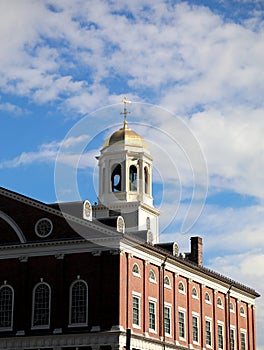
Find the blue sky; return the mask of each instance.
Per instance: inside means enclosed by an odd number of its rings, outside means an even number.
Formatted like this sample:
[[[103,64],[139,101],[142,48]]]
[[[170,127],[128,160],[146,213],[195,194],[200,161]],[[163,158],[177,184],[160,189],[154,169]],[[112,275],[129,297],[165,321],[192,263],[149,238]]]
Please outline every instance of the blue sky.
[[[62,1],[2,0],[0,4],[0,122],[0,185],[45,202],[53,202],[59,199],[74,200],[79,197],[96,201],[97,185],[97,167],[95,158],[105,138],[121,125],[121,100],[125,94],[133,103],[129,107],[132,113],[128,117],[130,126],[146,138],[154,158],[154,187],[155,203],[161,210],[161,240],[177,240],[183,251],[189,250],[189,237],[194,234],[204,238],[205,265],[255,288],[264,295],[264,243],[263,171],[264,163],[264,104],[263,100],[264,88],[264,1],[245,0],[197,1],[104,1],[66,0]],[[258,300],[258,349],[264,349],[264,304],[262,298]],[[65,166],[68,174],[77,167],[76,184],[79,193],[74,193],[69,178],[60,173]],[[56,161],[57,153],[63,157]],[[188,233],[180,233],[187,228]]]

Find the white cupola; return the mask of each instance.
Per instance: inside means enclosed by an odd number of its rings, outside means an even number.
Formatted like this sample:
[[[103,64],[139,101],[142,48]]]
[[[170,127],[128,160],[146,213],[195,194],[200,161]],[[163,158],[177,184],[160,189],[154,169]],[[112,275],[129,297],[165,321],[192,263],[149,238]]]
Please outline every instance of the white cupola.
[[[152,186],[152,160],[146,141],[139,135],[128,127],[126,119],[128,113],[126,107],[128,100],[123,99],[124,109],[122,113],[124,117],[123,127],[112,134],[105,142],[98,157],[99,175],[99,188],[98,205],[94,207],[96,217],[116,215],[122,215],[125,221],[127,231],[135,232],[145,230],[151,231],[153,244],[158,242],[158,221],[159,211],[153,207]]]

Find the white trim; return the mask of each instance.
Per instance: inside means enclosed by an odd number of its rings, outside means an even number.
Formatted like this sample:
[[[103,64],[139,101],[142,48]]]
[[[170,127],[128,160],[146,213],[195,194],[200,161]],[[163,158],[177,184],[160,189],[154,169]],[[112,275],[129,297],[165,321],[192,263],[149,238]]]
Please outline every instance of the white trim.
[[[68,327],[80,327],[87,326],[88,324],[88,286],[87,282],[85,280],[76,278],[77,279],[72,282],[70,286],[69,292],[69,314]],[[86,288],[86,322],[82,323],[71,323],[72,313],[72,289],[75,284],[79,282],[81,282],[85,284]]]
[[[32,293],[32,310],[31,325],[31,329],[49,329],[50,327],[51,306],[51,288],[49,284],[45,282],[41,281],[34,286]],[[45,285],[48,287],[49,291],[49,305],[48,307],[49,311],[48,320],[48,324],[46,325],[35,325],[33,324],[34,320],[35,310],[35,292],[38,286],[40,286],[41,285]]]
[[[179,340],[184,341],[186,341],[186,309],[179,307],[178,308],[178,326]],[[179,312],[181,312],[184,316],[184,337],[180,336],[179,323]]]
[[[46,238],[46,237],[50,236],[51,232],[52,234],[53,229],[53,225],[52,221],[48,218],[46,217],[42,217],[44,218],[41,218],[36,222],[35,227],[35,233],[38,237],[42,238]],[[49,223],[50,224],[50,228],[48,232],[44,235],[41,235],[38,231],[38,227],[41,222],[42,222],[45,221]]]
[[[151,298],[149,296],[148,300],[149,298],[148,309],[148,329],[150,333],[152,333],[156,334],[157,332],[157,299]],[[149,303],[155,304],[154,305],[154,318],[155,328],[150,328],[150,318],[149,307]]]
[[[140,272],[140,268],[138,264],[139,263],[134,262],[132,268],[132,274],[135,276],[140,278],[141,276]],[[136,268],[137,266],[138,272],[133,271],[135,266]]]
[[[141,294],[136,292],[132,292],[132,324],[133,328],[137,329],[141,329]],[[137,298],[138,300],[138,324],[133,323],[133,298]]]
[[[196,345],[200,345],[200,315],[196,312],[192,312],[192,343]],[[197,329],[198,341],[193,340],[193,318],[194,316],[197,320]]]
[[[11,285],[7,284],[3,284],[0,286],[0,290],[6,287],[10,289],[12,292],[12,303],[11,308],[12,306],[11,313],[11,325],[8,327],[0,327],[0,332],[7,331],[12,331],[13,329],[13,325],[14,309],[14,289]]]
[[[8,215],[2,211],[0,209],[0,218],[2,218],[6,223],[10,225],[17,235],[21,243],[26,243],[26,239],[22,231],[15,221]]]
[[[164,303],[164,314],[165,312],[165,307],[169,309],[169,315],[170,329],[170,333],[165,332],[165,335],[166,337],[170,337],[171,339],[172,335],[172,304],[165,302]],[[164,331],[165,329],[165,324],[164,326]],[[165,322],[165,317],[164,320]]]

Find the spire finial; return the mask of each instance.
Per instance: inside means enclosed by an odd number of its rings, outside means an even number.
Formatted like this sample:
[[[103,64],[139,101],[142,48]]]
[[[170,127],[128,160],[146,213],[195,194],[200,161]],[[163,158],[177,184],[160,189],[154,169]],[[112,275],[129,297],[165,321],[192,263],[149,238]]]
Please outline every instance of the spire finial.
[[[123,112],[120,112],[120,114],[124,116],[124,128],[126,128],[127,123],[126,119],[128,114],[132,113],[128,111],[127,110],[126,105],[129,104],[131,104],[131,101],[126,99],[126,96],[124,96],[124,99],[123,97],[122,101],[124,105],[123,108]]]

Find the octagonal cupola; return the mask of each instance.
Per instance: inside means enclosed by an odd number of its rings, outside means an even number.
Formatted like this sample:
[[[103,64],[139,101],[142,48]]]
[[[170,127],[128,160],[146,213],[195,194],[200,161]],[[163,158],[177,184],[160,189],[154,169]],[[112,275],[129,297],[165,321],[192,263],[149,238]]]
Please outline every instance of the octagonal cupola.
[[[136,227],[146,228],[150,226],[149,223],[154,214],[156,222],[158,211],[153,207],[152,186],[152,158],[149,151],[147,143],[144,138],[129,127],[126,118],[128,113],[127,108],[129,101],[123,99],[124,109],[121,113],[124,117],[123,126],[108,137],[104,143],[98,157],[99,175],[99,187],[98,204],[108,208],[112,211],[116,212],[122,215],[129,212],[137,213]],[[144,222],[143,226],[139,225],[140,219]],[[126,220],[126,227],[131,227]],[[144,215],[140,215],[141,210]],[[157,226],[157,221],[154,225]]]

